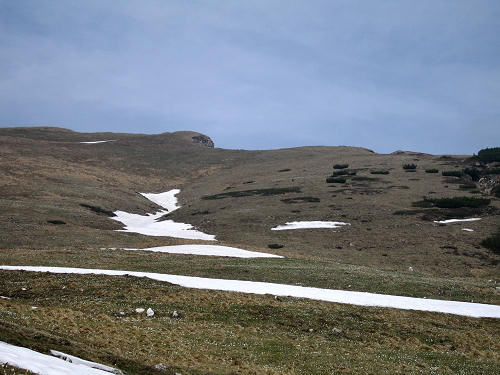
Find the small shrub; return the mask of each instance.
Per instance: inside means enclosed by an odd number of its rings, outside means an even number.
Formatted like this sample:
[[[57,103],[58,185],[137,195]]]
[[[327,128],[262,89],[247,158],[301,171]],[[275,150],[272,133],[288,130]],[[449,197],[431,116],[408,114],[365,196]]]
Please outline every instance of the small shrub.
[[[500,147],[496,147],[494,148],[486,148],[479,151],[477,156],[479,160],[483,161],[484,162],[500,162]]]
[[[415,170],[417,167],[417,165],[413,164],[404,164],[403,167],[404,170]]]
[[[271,244],[268,244],[268,248],[273,249],[279,249],[284,247],[284,245],[275,243]]]
[[[491,250],[496,254],[500,254],[500,229],[497,233],[481,241],[481,245]]]
[[[385,170],[373,170],[375,171],[370,171],[371,174],[378,175],[388,175],[389,173],[389,171]]]
[[[94,212],[98,214],[105,215],[111,217],[116,216],[112,211],[104,209],[98,206],[88,205],[90,204],[81,203],[80,206],[86,208],[87,208]]]
[[[60,225],[67,224],[64,221],[60,220],[47,220],[48,223],[56,225]]]
[[[332,167],[335,169],[345,169],[349,167],[349,164],[336,164]]]
[[[243,182],[243,184],[251,184],[256,182],[254,180],[251,180]]]
[[[345,183],[346,181],[346,179],[345,178],[337,177],[329,177],[326,179],[326,183]]]
[[[440,171],[437,169],[433,168],[431,169],[426,169],[425,172],[428,173],[437,173]]]
[[[287,172],[292,170],[289,168],[284,169],[278,170],[278,172]]]
[[[461,177],[463,176],[463,173],[464,172],[455,170],[456,171],[444,171],[442,172],[442,176],[446,176]]]

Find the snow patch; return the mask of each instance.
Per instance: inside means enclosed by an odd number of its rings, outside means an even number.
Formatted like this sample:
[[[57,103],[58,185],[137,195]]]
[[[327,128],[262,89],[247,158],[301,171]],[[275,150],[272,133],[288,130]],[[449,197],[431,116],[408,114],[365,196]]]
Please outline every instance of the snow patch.
[[[142,195],[165,209],[153,214],[142,215],[129,213],[122,211],[114,211],[115,216],[110,219],[122,222],[126,228],[118,231],[137,233],[150,236],[164,236],[187,239],[214,241],[216,240],[214,235],[210,235],[197,230],[190,224],[179,223],[172,220],[166,220],[158,221],[161,217],[181,207],[177,205],[177,198],[174,196],[179,193],[180,189],[174,189],[164,193],[154,194],[141,193]]]
[[[117,140],[103,140],[101,141],[92,141],[80,142],[78,143],[85,144],[98,144],[100,143],[113,142]]]
[[[434,223],[445,224],[459,222],[468,222],[481,220],[481,218],[470,218],[466,219],[452,219],[440,221],[434,221]]]
[[[89,361],[61,352],[54,350],[50,350],[51,355],[58,358],[70,363],[83,365],[92,368],[100,370],[117,374],[122,374],[122,371],[115,368],[94,362]]]
[[[68,362],[62,359],[43,354],[29,349],[8,344],[0,341],[0,363],[8,364],[12,366],[27,370],[42,375],[109,375],[109,372],[87,366],[89,365],[82,364],[89,361],[79,360],[82,362]],[[77,357],[70,356],[76,359]],[[108,367],[103,365],[99,366]]]
[[[303,229],[329,228],[338,228],[342,226],[351,225],[348,223],[341,222],[325,221],[297,221],[293,222],[287,222],[283,225],[278,225],[270,230],[282,230]]]
[[[469,228],[462,228],[462,231],[473,232],[474,232],[474,230]]]
[[[186,254],[210,256],[232,257],[243,258],[284,258],[278,255],[245,250],[233,247],[213,245],[199,245],[195,244],[193,245],[160,246],[158,247],[146,248],[142,249],[132,248],[126,248],[122,250],[137,251],[146,251],[167,253],[176,254]]]
[[[475,303],[409,297],[350,291],[326,289],[273,283],[183,276],[177,275],[129,271],[75,268],[26,266],[0,266],[4,270],[20,270],[36,272],[49,272],[63,274],[96,274],[100,275],[146,277],[151,279],[170,283],[189,288],[228,291],[257,294],[269,294],[277,296],[285,296],[365,306],[372,306],[445,313],[473,317],[481,317],[500,318],[500,305],[494,305]]]

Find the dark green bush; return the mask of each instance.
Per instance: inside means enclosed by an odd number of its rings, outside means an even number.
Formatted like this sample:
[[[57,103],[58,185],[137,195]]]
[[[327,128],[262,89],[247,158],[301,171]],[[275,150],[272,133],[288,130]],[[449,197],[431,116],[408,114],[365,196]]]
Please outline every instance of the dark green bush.
[[[477,156],[481,161],[486,162],[500,162],[500,147],[497,147],[493,148],[486,148],[479,151]]]
[[[301,191],[299,187],[287,187],[285,188],[276,188],[258,189],[239,191],[228,192],[207,196],[202,196],[201,199],[206,200],[211,200],[222,199],[230,197],[236,197],[234,198],[242,197],[262,195],[263,196],[268,196],[284,194],[289,193],[300,193]]]
[[[415,170],[417,167],[417,165],[413,164],[404,164],[403,167],[403,169],[408,170]]]
[[[466,183],[459,186],[460,189],[474,189],[476,188],[476,184],[471,182],[472,183]]]
[[[500,228],[497,233],[481,241],[481,245],[491,250],[496,254],[500,254]]]
[[[467,197],[461,196],[463,197],[443,198],[424,198],[424,200],[419,202],[414,202],[412,205],[416,207],[427,207],[450,208],[454,208],[469,207],[476,208],[489,205],[491,201],[490,199],[482,198],[471,197]]]
[[[497,168],[487,168],[481,171],[481,175],[483,175],[496,174],[494,175],[500,174],[500,168],[496,167]]]
[[[349,164],[336,164],[332,167],[335,169],[345,169],[349,167]]]
[[[112,211],[104,209],[98,206],[88,205],[90,204],[81,203],[80,206],[86,208],[87,208],[94,212],[98,214],[105,215],[111,217],[116,216]]]
[[[345,183],[346,181],[346,179],[345,178],[337,177],[329,177],[326,179],[326,183]]]
[[[494,187],[491,192],[495,197],[500,198],[500,185],[498,185]]]
[[[456,171],[444,171],[442,172],[442,176],[448,176],[461,177],[463,176],[463,172],[462,171],[458,171],[454,170]]]
[[[481,173],[480,170],[479,170],[475,168],[465,168],[463,171],[464,174],[470,176],[473,181],[479,181]]]
[[[284,247],[284,245],[280,244],[272,243],[274,244],[268,244],[268,248],[273,249],[279,249]]]
[[[428,173],[438,173],[439,171],[439,170],[434,168],[432,169],[426,169],[425,172]]]
[[[334,171],[331,176],[331,177],[342,176],[351,176],[356,175],[357,172],[352,170],[342,170],[340,171]]]
[[[385,170],[373,170],[375,171],[370,171],[371,174],[380,175],[388,175],[389,173],[389,171]]]
[[[286,168],[284,169],[278,170],[278,172],[284,172],[291,171],[291,169],[290,168]]]
[[[47,220],[48,223],[56,225],[60,225],[67,224],[64,221],[60,220]]]

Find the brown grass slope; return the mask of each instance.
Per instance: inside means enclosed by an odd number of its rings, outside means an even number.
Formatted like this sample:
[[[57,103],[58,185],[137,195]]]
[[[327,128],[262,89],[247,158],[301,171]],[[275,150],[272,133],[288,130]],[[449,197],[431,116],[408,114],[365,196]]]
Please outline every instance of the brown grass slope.
[[[356,147],[310,147],[265,151],[226,150],[207,147],[211,139],[193,131],[158,134],[77,133],[63,128],[0,128],[0,264],[43,265],[135,270],[232,279],[252,280],[413,296],[500,304],[498,256],[478,244],[497,230],[499,201],[492,196],[489,206],[477,209],[444,209],[411,206],[424,197],[487,196],[471,188],[460,188],[471,180],[428,173],[424,169],[458,170],[471,165],[467,156],[439,156],[403,151],[384,156]],[[120,368],[128,374],[323,374],[327,373],[366,374],[496,374],[500,371],[498,321],[392,309],[368,308],[295,299],[186,289],[150,280],[96,276],[58,275],[0,271],[0,294],[11,299],[0,299],[0,340],[46,352],[52,348]],[[243,259],[104,250],[99,248],[143,247],[194,242],[186,240],[117,232],[122,227],[106,214],[119,209],[139,214],[161,209],[138,192],[162,192],[179,187],[181,208],[169,216],[217,236],[218,243],[283,254],[286,259]],[[348,222],[352,225],[335,230],[270,231],[273,226],[296,220],[331,220]],[[326,184],[335,164],[349,164],[345,183]],[[482,221],[463,224],[439,225],[432,222],[438,218],[482,216]],[[152,307],[156,313],[153,319],[135,313],[136,307]],[[81,141],[114,140],[107,143],[82,145]],[[417,164],[415,172],[405,172],[403,164]],[[269,244],[283,245],[278,249],[268,249]],[[171,317],[175,309],[181,318]]]

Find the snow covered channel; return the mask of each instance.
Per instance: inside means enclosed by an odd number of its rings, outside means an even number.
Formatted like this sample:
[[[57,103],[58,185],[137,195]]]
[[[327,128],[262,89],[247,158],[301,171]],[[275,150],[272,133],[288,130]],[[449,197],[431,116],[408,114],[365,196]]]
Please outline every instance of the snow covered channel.
[[[122,211],[114,211],[115,217],[111,217],[111,219],[121,222],[125,225],[125,229],[119,231],[138,233],[151,236],[164,236],[187,239],[205,240],[212,241],[216,240],[214,235],[210,235],[194,229],[191,224],[178,223],[171,220],[165,220],[159,221],[159,219],[166,214],[174,211],[179,208],[175,195],[179,193],[180,189],[174,189],[167,192],[156,194],[152,194],[140,193],[146,198],[157,204],[165,209],[153,214],[142,215],[129,213]]]
[[[159,252],[177,254],[186,254],[212,256],[232,257],[243,258],[284,258],[278,255],[245,250],[233,247],[212,245],[198,245],[193,245],[163,246],[139,249],[135,248],[125,248],[122,250]]]
[[[301,298],[365,306],[372,306],[446,313],[474,317],[481,317],[500,318],[500,305],[494,305],[453,301],[398,296],[361,292],[326,289],[272,283],[248,281],[219,279],[130,271],[74,268],[29,266],[0,266],[0,269],[18,271],[47,272],[63,274],[95,274],[100,275],[145,277],[151,279],[170,283],[189,288],[228,291],[258,294],[268,294]]]
[[[270,230],[282,230],[303,229],[329,228],[338,228],[342,226],[351,225],[348,223],[341,222],[325,221],[297,221],[293,222],[287,222],[283,225],[278,225]]]
[[[71,359],[75,359],[74,363],[68,362],[62,359],[43,354],[29,349],[8,344],[0,341],[0,363],[8,364],[12,366],[31,371],[37,374],[44,375],[110,375],[110,371],[116,370],[110,367],[83,360],[72,356],[67,356]],[[92,368],[95,366],[105,369],[106,368],[111,370],[106,371],[95,368]]]
[[[460,222],[467,222],[478,221],[482,219],[480,218],[469,218],[467,219],[451,219],[440,221],[434,221],[434,223],[444,224]]]

